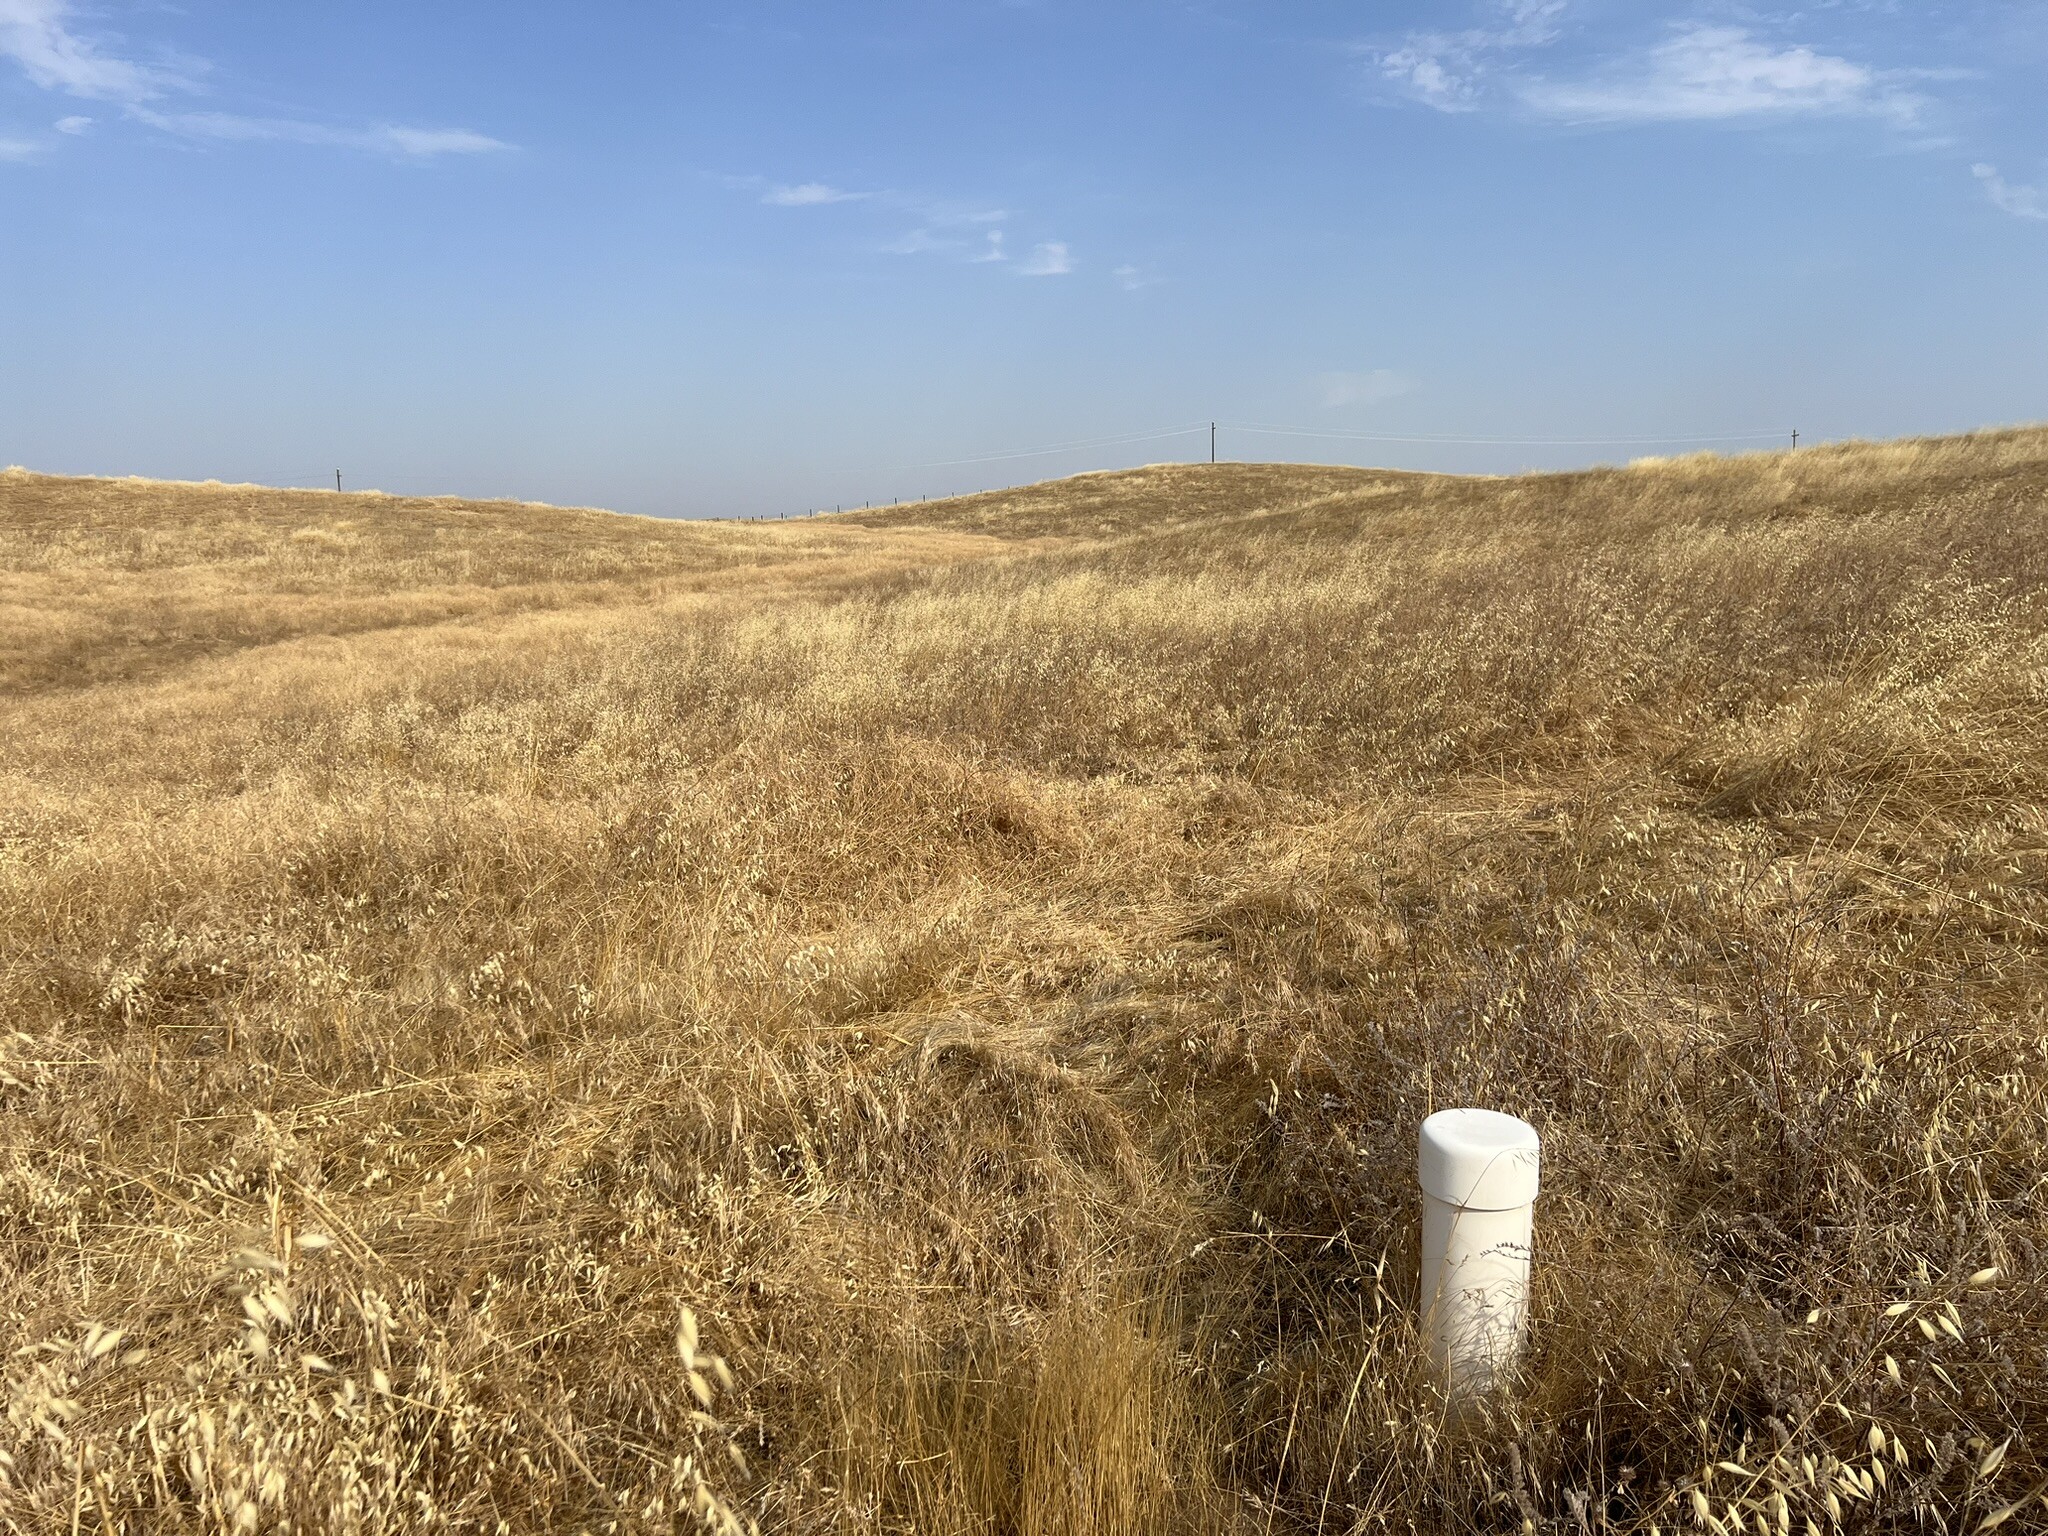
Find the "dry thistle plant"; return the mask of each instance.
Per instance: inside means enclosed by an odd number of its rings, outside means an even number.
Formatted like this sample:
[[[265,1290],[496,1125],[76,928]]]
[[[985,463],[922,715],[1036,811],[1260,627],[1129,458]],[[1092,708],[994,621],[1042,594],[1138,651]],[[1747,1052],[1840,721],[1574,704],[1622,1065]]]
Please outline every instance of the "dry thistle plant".
[[[2048,430],[1488,480],[1277,466],[1168,466],[808,523],[681,525],[527,506],[0,475],[0,1394],[0,1528],[38,1530],[1176,1533],[1993,1531],[2048,1523],[2048,1203]],[[1414,1130],[1428,1111],[1462,1102],[1524,1114],[1546,1135],[1532,1346],[1521,1380],[1480,1425],[1453,1435],[1416,1356]]]

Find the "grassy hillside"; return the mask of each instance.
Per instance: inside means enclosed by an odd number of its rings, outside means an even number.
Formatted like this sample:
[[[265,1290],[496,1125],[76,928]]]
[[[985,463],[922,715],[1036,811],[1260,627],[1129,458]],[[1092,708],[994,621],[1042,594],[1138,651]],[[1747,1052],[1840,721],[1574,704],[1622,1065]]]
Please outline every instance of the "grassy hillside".
[[[0,475],[0,1301],[10,1322],[0,1515],[21,1529],[653,1531],[756,1520],[763,1531],[1070,1533],[1887,1528],[1973,1532],[2048,1479],[2048,987],[2048,430],[1487,481],[1272,466],[1170,466],[802,523],[680,525],[537,507]],[[1546,1134],[1533,1345],[1526,1377],[1490,1423],[1451,1435],[1414,1363],[1416,1123],[1459,1102],[1524,1113]]]

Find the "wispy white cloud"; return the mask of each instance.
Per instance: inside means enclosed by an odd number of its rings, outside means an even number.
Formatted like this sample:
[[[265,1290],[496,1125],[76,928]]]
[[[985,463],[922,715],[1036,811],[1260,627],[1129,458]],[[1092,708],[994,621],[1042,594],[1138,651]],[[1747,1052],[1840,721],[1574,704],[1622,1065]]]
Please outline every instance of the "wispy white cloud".
[[[863,192],[845,191],[820,182],[811,182],[795,185],[773,185],[764,193],[762,200],[765,204],[783,207],[801,207],[825,205],[865,200],[871,195]]]
[[[944,228],[967,229],[1002,224],[1010,218],[1009,210],[980,203],[970,203],[941,199],[933,199],[895,192],[882,192],[878,199],[888,206],[910,212],[931,225]]]
[[[1994,167],[1988,164],[1978,163],[1972,167],[1972,173],[1984,188],[1988,198],[1996,207],[2013,216],[2029,220],[2048,221],[2048,192],[2039,187],[2015,185],[2006,181]]]
[[[943,198],[886,188],[864,190],[843,188],[824,181],[785,183],[754,175],[717,175],[709,179],[734,190],[757,194],[762,205],[797,208],[860,202],[915,222],[909,228],[869,248],[883,254],[909,257],[929,256],[1004,269],[1025,276],[1056,276],[1072,272],[1076,263],[1068,244],[1058,241],[1039,242],[1022,257],[1012,253],[1007,226],[1012,216],[1008,209],[986,203]]]
[[[1539,74],[1532,67],[1565,40],[1570,17],[1566,0],[1497,0],[1480,26],[1458,31],[1411,32],[1397,46],[1368,50],[1382,81],[1401,96],[1446,113],[1494,110],[1569,123],[1758,122],[1803,117],[1863,117],[1905,128],[1919,125],[1930,102],[1912,83],[1937,77],[1939,72],[1885,70],[1807,45],[1766,41],[1745,27],[1683,22],[1658,44],[1615,53],[1575,73]]]
[[[508,147],[498,140],[470,130],[388,125],[345,127],[292,119],[249,117],[229,112],[167,112],[154,105],[173,93],[197,91],[203,63],[146,63],[117,56],[103,43],[85,36],[74,26],[76,8],[67,0],[0,0],[0,57],[15,62],[32,83],[44,89],[120,105],[128,119],[179,137],[237,142],[270,141],[342,147],[411,160],[484,153]],[[68,116],[55,123],[58,132],[77,136],[93,125],[90,116]]]
[[[824,181],[782,182],[758,175],[713,174],[707,178],[732,190],[758,194],[760,203],[768,206],[798,208],[850,203],[869,203],[911,216],[926,228],[960,229],[1001,223],[1010,216],[1000,207],[932,198],[890,189],[849,189]]]
[[[1540,115],[1567,121],[1594,123],[1722,121],[1810,116],[1867,116],[1910,127],[1920,119],[1926,101],[1896,78],[1864,64],[1804,46],[1777,47],[1757,39],[1744,28],[1696,25],[1592,78],[1575,81],[1531,81],[1518,88],[1519,100]]]
[[[1054,241],[1040,242],[1020,257],[1012,254],[1005,229],[998,227],[984,230],[979,240],[970,239],[965,233],[945,233],[921,226],[879,247],[886,254],[909,256],[932,255],[1009,270],[1020,276],[1039,277],[1065,275],[1075,270],[1075,259],[1067,242]]]
[[[948,256],[971,263],[1000,263],[1009,260],[1005,232],[1000,228],[986,229],[978,241],[962,231],[936,230],[929,226],[918,226],[883,243],[877,248],[884,254],[907,256],[929,255]]]
[[[1439,39],[1420,38],[1399,49],[1379,54],[1377,61],[1384,78],[1399,85],[1413,99],[1443,112],[1466,112],[1478,109],[1477,71],[1471,62],[1455,53]]]
[[[935,237],[929,230],[920,228],[909,231],[881,245],[878,249],[884,254],[906,256],[958,251],[962,243],[956,240],[948,240]]]
[[[4,137],[0,137],[0,162],[23,162],[34,158],[42,152],[43,147],[33,141]]]
[[[75,10],[68,0],[0,0],[0,56],[14,60],[37,86],[84,98],[129,103],[156,100],[168,92],[192,88],[188,74],[164,65],[146,64],[106,55],[96,43],[75,33],[67,23]]]
[[[1135,264],[1124,264],[1113,269],[1112,275],[1124,291],[1136,292],[1154,285],[1160,280],[1145,269]]]
[[[1318,375],[1315,381],[1323,407],[1330,409],[1358,405],[1369,405],[1410,393],[1415,387],[1411,380],[1391,370],[1376,369],[1359,372],[1331,372]]]
[[[1067,243],[1054,241],[1037,244],[1030,253],[1017,264],[1016,269],[1019,275],[1035,277],[1065,275],[1074,271],[1074,262]]]
[[[1411,32],[1398,47],[1368,50],[1383,79],[1401,93],[1441,112],[1476,111],[1484,102],[1503,59],[1515,53],[1548,46],[1561,36],[1567,0],[1494,0],[1480,26],[1454,31]]]
[[[352,128],[291,119],[260,118],[220,112],[165,113],[135,105],[129,109],[129,116],[161,131],[186,138],[231,142],[280,142],[339,147],[418,160],[447,155],[481,154],[504,150],[510,146],[480,133],[458,129],[431,129],[394,125]]]
[[[365,130],[343,131],[330,142],[361,148],[386,151],[409,157],[424,158],[450,154],[484,154],[510,149],[510,144],[477,132],[463,129],[425,129],[414,127],[385,125]]]

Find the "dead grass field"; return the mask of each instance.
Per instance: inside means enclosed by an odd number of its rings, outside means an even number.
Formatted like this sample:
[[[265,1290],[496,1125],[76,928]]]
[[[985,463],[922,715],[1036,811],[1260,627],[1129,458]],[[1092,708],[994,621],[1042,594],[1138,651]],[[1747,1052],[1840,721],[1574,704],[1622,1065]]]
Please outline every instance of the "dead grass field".
[[[2048,1480],[2048,429],[1489,481],[1277,466],[1165,467],[803,523],[684,525],[528,506],[0,475],[0,1306],[6,1317],[0,1528],[25,1531],[822,1531],[1134,1536],[1154,1532],[2038,1529]],[[1448,1435],[1414,1363],[1414,1131],[1425,1112],[1460,1102],[1524,1113],[1546,1134],[1532,1356],[1518,1393],[1473,1433]]]

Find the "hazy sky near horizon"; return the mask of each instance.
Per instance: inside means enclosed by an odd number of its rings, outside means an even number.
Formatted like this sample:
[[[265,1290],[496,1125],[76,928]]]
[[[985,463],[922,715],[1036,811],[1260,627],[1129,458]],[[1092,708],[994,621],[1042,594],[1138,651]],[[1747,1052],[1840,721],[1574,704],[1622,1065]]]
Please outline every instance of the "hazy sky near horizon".
[[[611,3],[282,5],[0,0],[0,460],[55,471],[300,483],[544,499],[670,514],[770,513],[962,490],[1208,451],[1206,432],[1009,459],[1009,451],[1223,420],[1222,454],[1486,471],[1627,459],[1700,437],[1799,428],[1803,440],[1940,431],[2048,417],[2048,0],[1770,6],[1557,0],[1361,5],[1306,0]],[[1351,437],[1251,433],[1256,423]]]

